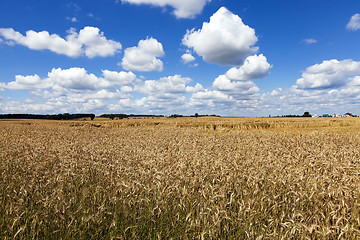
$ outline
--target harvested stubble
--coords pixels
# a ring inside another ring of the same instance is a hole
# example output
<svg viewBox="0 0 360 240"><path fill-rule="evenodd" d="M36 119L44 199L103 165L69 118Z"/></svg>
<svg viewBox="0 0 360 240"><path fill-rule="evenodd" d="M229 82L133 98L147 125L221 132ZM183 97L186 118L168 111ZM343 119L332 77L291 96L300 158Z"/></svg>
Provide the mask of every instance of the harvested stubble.
<svg viewBox="0 0 360 240"><path fill-rule="evenodd" d="M360 237L360 133L352 131L359 128L359 120L333 122L327 121L305 120L233 119L195 119L171 120L165 119L92 122L4 121L0 121L0 133L3 139L0 143L0 239L227 239L355 239ZM252 122L256 126L268 126L248 128Z"/></svg>

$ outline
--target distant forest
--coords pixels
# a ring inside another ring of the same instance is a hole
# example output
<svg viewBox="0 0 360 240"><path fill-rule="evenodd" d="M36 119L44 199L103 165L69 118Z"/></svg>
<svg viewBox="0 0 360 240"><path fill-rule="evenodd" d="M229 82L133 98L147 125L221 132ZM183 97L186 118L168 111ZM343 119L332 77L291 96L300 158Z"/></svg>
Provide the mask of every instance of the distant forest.
<svg viewBox="0 0 360 240"><path fill-rule="evenodd" d="M91 118L92 121L95 117L95 114L76 114L65 113L61 114L44 115L38 114L0 114L0 119L34 119L55 120L71 120L83 118ZM136 118L148 118L161 117L165 117L164 115L156 115L136 114L103 114L98 117L114 119ZM205 117L209 116L216 117L222 117L214 114L212 115L199 115L197 112L193 115L187 115L173 114L166 117L170 118L194 117ZM276 117L313 117L309 112L306 112L302 115L291 115L273 116Z"/></svg>
<svg viewBox="0 0 360 240"><path fill-rule="evenodd" d="M132 117L164 117L164 115L141 115L129 114L131 115L125 114L103 114L98 117L106 118L115 119L113 118L122 119Z"/></svg>
<svg viewBox="0 0 360 240"><path fill-rule="evenodd" d="M30 114L0 114L0 119L36 119L55 120L72 120L82 118L91 118L92 121L95 117L95 114L73 114L65 113L63 114L46 115Z"/></svg>
<svg viewBox="0 0 360 240"><path fill-rule="evenodd" d="M166 117L163 115L141 115L129 114L131 115L125 114L105 114L98 116L100 117L113 119L117 118L118 119L122 119L132 117ZM195 115L185 116L187 115L174 114L167 117L169 118L173 118L190 117L200 117L211 116L220 117L220 116L213 114L215 115L200 115L197 113L193 114Z"/></svg>

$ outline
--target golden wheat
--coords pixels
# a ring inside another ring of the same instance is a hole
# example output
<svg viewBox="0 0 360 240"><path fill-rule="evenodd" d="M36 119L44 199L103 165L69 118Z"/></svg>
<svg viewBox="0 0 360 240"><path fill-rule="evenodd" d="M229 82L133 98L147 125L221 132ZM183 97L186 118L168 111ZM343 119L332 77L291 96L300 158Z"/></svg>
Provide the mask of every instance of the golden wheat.
<svg viewBox="0 0 360 240"><path fill-rule="evenodd" d="M214 239L355 239L360 237L360 132L360 119L340 120L325 119L197 118L179 119L137 119L110 121L67 122L63 121L0 121L0 133L2 137L0 144L0 238L7 239Z"/></svg>

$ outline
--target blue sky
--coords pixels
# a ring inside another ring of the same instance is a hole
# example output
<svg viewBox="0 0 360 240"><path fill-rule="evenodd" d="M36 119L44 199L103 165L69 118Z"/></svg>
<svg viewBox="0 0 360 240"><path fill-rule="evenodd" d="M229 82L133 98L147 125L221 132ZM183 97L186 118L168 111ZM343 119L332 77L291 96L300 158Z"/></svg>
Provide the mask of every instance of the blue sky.
<svg viewBox="0 0 360 240"><path fill-rule="evenodd" d="M0 113L69 113L89 112L97 114L106 113L189 114L217 114L225 116L261 116L291 114L300 114L307 110L314 114L351 112L360 115L360 2L353 0L306 0L302 1L234 0L140 0L66 1L54 0L50 1L2 0L0 6Z"/></svg>

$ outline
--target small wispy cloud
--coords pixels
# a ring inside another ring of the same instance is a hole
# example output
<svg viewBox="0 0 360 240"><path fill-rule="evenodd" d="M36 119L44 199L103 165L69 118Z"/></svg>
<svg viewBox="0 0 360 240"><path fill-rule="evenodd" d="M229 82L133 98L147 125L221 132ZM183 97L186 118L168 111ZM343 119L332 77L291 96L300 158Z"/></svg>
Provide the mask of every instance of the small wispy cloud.
<svg viewBox="0 0 360 240"><path fill-rule="evenodd" d="M89 16L87 17L94 19L98 21L100 20L100 18L95 16L93 13L90 13L86 15Z"/></svg>
<svg viewBox="0 0 360 240"><path fill-rule="evenodd" d="M303 40L303 43L308 44L314 44L318 42L318 40L311 38L307 38Z"/></svg>
<svg viewBox="0 0 360 240"><path fill-rule="evenodd" d="M66 5L69 9L73 9L76 13L77 12L81 10L81 7L79 5L72 2L71 2Z"/></svg>
<svg viewBox="0 0 360 240"><path fill-rule="evenodd" d="M72 22L78 22L78 19L75 17L66 17L66 19Z"/></svg>

